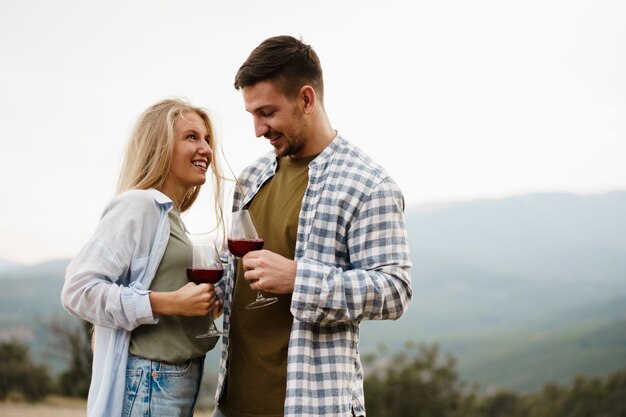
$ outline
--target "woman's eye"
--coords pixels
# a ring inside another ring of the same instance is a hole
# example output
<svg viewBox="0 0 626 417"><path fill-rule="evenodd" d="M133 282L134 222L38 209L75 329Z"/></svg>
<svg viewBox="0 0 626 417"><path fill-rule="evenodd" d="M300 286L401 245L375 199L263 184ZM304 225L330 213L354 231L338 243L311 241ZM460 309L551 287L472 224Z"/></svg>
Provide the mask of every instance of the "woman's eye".
<svg viewBox="0 0 626 417"><path fill-rule="evenodd" d="M188 139L194 140L196 139L196 135L194 134L189 134L185 137Z"/></svg>

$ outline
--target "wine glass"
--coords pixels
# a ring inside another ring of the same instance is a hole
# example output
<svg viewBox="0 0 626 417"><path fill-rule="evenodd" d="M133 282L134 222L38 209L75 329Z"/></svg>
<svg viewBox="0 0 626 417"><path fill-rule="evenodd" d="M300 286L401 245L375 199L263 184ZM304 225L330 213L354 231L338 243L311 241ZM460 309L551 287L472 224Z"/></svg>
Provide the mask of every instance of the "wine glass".
<svg viewBox="0 0 626 417"><path fill-rule="evenodd" d="M244 209L239 211L233 212L231 215L230 229L227 237L228 247L231 253L236 256L241 258L250 251L263 249L264 241L257 231L249 211ZM279 299L276 297L264 297L260 291L257 291L256 300L245 306L246 309L253 309L266 306L274 303Z"/></svg>
<svg viewBox="0 0 626 417"><path fill-rule="evenodd" d="M215 285L223 277L223 266L219 256L219 252L209 234L187 234L192 244L192 255L187 270L187 276L188 280L197 284L208 283ZM197 335L196 338L204 338L227 335L226 333L217 329L212 318L211 318L207 333Z"/></svg>

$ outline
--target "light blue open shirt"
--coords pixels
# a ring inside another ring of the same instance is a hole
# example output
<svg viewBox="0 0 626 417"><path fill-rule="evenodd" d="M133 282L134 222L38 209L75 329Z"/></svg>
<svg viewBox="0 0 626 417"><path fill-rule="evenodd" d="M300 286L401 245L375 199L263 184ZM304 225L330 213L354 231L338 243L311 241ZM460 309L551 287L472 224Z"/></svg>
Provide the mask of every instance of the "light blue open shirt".
<svg viewBox="0 0 626 417"><path fill-rule="evenodd" d="M71 313L95 325L95 339L92 377L88 399L88 417L106 417L121 416L125 387L125 375L131 331L142 324L156 324L159 320L152 313L148 290L167 246L170 231L168 212L174 205L168 197L156 190L131 190L117 196L106 207L94 234L68 266L61 298L63 306Z"/></svg>

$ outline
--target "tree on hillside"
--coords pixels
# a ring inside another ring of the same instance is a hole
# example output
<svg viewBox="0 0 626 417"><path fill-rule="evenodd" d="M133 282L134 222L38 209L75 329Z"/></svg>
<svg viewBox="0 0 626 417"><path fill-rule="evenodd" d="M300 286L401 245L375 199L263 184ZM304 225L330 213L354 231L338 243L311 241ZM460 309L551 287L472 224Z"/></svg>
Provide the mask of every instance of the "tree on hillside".
<svg viewBox="0 0 626 417"><path fill-rule="evenodd" d="M404 352L396 354L387 360L384 368L380 364L370 363L371 373L364 381L365 387L366 408L369 414L379 417L404 416L427 417L472 417L468 413L474 400L474 393L459 381L456 369L456 361L450 354L441 360L438 345L427 346L408 343Z"/></svg>
<svg viewBox="0 0 626 417"><path fill-rule="evenodd" d="M527 416L532 417L586 417L590 416L615 417L626 417L626 371L618 371L604 378L591 378L580 376L576 378L569 387L560 387L553 385L546 385L541 392L529 395L526 399L529 406Z"/></svg>
<svg viewBox="0 0 626 417"><path fill-rule="evenodd" d="M54 346L56 351L65 357L68 363L68 369L59 376L58 385L60 393L67 396L86 398L88 393L91 378L93 355L91 347L91 335L92 325L88 322L81 320L79 326L69 326L65 323L50 323L49 330L55 338Z"/></svg>
<svg viewBox="0 0 626 417"><path fill-rule="evenodd" d="M37 401L44 397L52 391L52 382L50 377L46 368L41 366L35 366L30 360L28 348L23 342L14 340L14 341L0 343L0 399L5 399L9 393L14 392L22 394L30 401Z"/></svg>
<svg viewBox="0 0 626 417"><path fill-rule="evenodd" d="M528 408L524 401L524 398L512 392L500 392L483 399L479 401L476 407L476 415L483 417L528 417Z"/></svg>
<svg viewBox="0 0 626 417"><path fill-rule="evenodd" d="M368 368L368 375L365 379L365 396L368 415L379 417L401 416L430 417L626 417L626 370L619 371L604 378L577 377L567 386L548 384L541 391L532 393L499 392L482 398L477 395L478 385L467 387L465 383L459 381L456 369L456 361L450 354L441 359L438 345L420 346L409 344L405 350L389 358L374 355L364 356L364 363Z"/></svg>

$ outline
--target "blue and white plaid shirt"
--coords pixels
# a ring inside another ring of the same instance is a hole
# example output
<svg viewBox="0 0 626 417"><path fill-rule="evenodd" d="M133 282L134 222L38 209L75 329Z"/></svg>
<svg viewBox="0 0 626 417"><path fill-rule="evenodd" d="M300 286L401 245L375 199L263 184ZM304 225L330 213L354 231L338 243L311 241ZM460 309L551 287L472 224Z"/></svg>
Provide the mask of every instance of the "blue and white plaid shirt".
<svg viewBox="0 0 626 417"><path fill-rule="evenodd" d="M359 356L359 325L362 320L397 319L403 314L412 296L410 271L411 265L404 218L404 200L401 191L384 169L351 143L338 135L331 144L309 164L309 183L303 198L298 227L295 255L297 270L290 310L294 317L288 348L285 416L340 416L365 415L362 368ZM264 182L275 174L277 165L275 154L271 152L259 159L242 173L239 179L242 187L235 192L233 206L237 209L247 206ZM224 330L228 332L236 264L236 259L231 257L225 276L218 291L224 294ZM227 368L229 338L224 336L216 397L217 405L223 392Z"/></svg>

